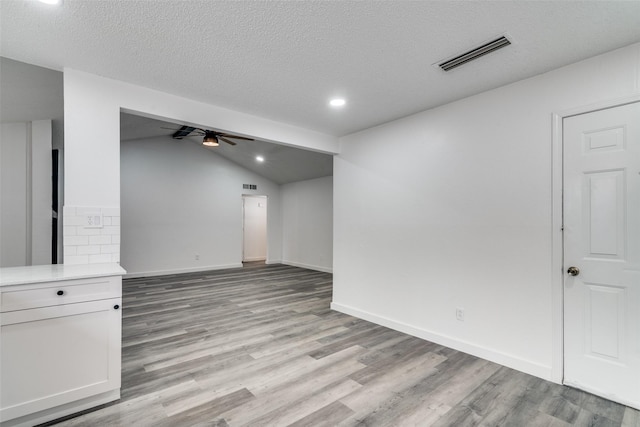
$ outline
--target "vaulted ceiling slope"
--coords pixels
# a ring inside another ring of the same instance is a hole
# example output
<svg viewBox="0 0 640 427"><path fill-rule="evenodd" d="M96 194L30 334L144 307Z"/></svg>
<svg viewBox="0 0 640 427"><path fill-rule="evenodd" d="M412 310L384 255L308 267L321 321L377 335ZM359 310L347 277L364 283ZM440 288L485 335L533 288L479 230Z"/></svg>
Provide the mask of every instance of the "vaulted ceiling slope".
<svg viewBox="0 0 640 427"><path fill-rule="evenodd" d="M59 70L68 67L338 136L353 132L554 69L640 40L640 1L379 1L373 2L351 1L210 1L64 0L62 5L54 8L32 0L1 0L0 5L0 56ZM506 32L514 44L446 74L432 64L447 59ZM327 100L335 95L347 98L347 105L340 110L328 109Z"/></svg>
<svg viewBox="0 0 640 427"><path fill-rule="evenodd" d="M202 136L189 136L181 139L172 139L173 129L178 129L181 125L124 113L120 114L121 144L133 143L137 140L147 138L153 138L180 145L193 144L199 146L202 151L203 155L210 154L222 156L238 165L270 180L278 184L285 184L324 177L333 175L333 157L330 155L272 143L257 139L253 141L236 140L237 145L233 146L223 143L216 147L206 147L202 145ZM263 158L261 162L255 159L259 156Z"/></svg>

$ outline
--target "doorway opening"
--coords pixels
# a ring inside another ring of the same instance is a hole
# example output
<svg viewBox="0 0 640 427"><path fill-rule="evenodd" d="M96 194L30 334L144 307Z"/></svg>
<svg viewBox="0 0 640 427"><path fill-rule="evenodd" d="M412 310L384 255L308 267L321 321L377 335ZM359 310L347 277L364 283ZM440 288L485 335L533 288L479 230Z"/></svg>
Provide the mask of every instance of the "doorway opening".
<svg viewBox="0 0 640 427"><path fill-rule="evenodd" d="M243 252L242 257L243 263L252 262L264 262L267 258L267 196L243 195Z"/></svg>
<svg viewBox="0 0 640 427"><path fill-rule="evenodd" d="M640 113L640 102L635 101L563 116L559 134L562 139L561 165L563 190L559 193L562 197L562 240L556 240L563 253L562 320L562 383L566 384L635 408L640 408L640 357L637 349L638 323L637 311L640 306L640 295L637 277L640 277L640 247L633 238L640 229L640 204L637 196L640 185L640 127L637 120Z"/></svg>

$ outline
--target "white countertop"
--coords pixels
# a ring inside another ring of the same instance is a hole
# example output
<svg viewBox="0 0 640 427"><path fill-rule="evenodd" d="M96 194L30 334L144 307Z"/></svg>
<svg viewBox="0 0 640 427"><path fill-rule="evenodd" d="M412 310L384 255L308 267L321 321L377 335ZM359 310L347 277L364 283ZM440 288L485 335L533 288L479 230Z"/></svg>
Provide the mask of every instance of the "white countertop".
<svg viewBox="0 0 640 427"><path fill-rule="evenodd" d="M47 282L97 277L112 276L119 276L127 273L118 263L102 263L100 264L76 265L67 265L61 264L0 268L0 287L4 286Z"/></svg>

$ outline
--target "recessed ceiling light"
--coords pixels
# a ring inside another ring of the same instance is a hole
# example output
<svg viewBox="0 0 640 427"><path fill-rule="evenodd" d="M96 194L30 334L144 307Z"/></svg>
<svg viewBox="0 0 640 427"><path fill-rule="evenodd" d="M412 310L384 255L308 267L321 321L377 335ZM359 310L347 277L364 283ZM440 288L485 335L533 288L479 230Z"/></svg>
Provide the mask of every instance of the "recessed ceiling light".
<svg viewBox="0 0 640 427"><path fill-rule="evenodd" d="M61 3L63 1L61 0L38 0L39 2L50 5L57 5Z"/></svg>
<svg viewBox="0 0 640 427"><path fill-rule="evenodd" d="M332 107L341 107L345 105L346 104L346 100L342 98L333 98L335 99L331 99L329 103Z"/></svg>
<svg viewBox="0 0 640 427"><path fill-rule="evenodd" d="M257 162L264 162L264 157L260 156L256 156L256 158L255 158Z"/></svg>

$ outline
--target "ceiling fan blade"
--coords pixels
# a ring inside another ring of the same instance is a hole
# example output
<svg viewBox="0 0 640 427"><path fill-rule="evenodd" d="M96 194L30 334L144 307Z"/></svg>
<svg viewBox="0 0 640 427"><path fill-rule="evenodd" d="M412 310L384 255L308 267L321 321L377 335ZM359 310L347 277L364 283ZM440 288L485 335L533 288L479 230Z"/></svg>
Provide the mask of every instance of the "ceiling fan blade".
<svg viewBox="0 0 640 427"><path fill-rule="evenodd" d="M188 127L189 126L184 126L180 128L160 127L160 129L162 129L169 130L178 132L181 131L187 132L189 129L193 129L192 132L198 131L199 132L204 132L204 131L198 128Z"/></svg>
<svg viewBox="0 0 640 427"><path fill-rule="evenodd" d="M201 139L205 136L204 134L196 133L192 133L187 135L181 136L177 135L179 136L172 135L172 138L175 140L192 139L194 138Z"/></svg>
<svg viewBox="0 0 640 427"><path fill-rule="evenodd" d="M254 139L230 134L220 133L215 134L222 137L233 138L233 139L246 140L253 141Z"/></svg>
<svg viewBox="0 0 640 427"><path fill-rule="evenodd" d="M183 139L184 137L197 135L198 134L194 132L198 132L202 130L201 129L185 125L182 125L179 129L164 127L160 127L163 129L173 130L172 138L177 139ZM201 134L204 135L204 133Z"/></svg>
<svg viewBox="0 0 640 427"><path fill-rule="evenodd" d="M233 146L237 145L236 143L227 139L223 137L219 134L217 135L218 139L219 139Z"/></svg>

